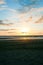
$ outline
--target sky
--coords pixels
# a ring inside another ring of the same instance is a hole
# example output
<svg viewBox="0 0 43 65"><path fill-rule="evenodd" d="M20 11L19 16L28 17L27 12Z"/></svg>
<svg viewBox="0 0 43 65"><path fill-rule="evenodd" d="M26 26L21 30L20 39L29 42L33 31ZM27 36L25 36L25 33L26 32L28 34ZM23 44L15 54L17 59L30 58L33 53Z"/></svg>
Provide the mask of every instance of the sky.
<svg viewBox="0 0 43 65"><path fill-rule="evenodd" d="M28 29L28 34L31 35L43 35L43 0L0 0L0 35L17 35L21 34L21 29L26 28Z"/></svg>

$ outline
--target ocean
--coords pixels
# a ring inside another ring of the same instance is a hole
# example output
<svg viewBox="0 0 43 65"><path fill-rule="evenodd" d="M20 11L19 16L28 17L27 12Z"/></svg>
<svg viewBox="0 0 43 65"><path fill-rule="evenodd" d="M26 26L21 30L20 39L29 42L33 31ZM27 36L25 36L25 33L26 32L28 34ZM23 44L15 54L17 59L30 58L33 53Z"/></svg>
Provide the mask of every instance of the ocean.
<svg viewBox="0 0 43 65"><path fill-rule="evenodd" d="M43 39L43 35L42 37L38 36L0 36L0 40L24 40L35 39Z"/></svg>

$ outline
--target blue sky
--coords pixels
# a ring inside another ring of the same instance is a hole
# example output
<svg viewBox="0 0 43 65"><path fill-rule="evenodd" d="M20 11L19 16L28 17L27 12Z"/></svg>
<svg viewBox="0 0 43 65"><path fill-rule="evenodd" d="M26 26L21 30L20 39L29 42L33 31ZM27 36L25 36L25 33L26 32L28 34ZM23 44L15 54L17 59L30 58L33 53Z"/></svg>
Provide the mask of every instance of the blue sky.
<svg viewBox="0 0 43 65"><path fill-rule="evenodd" d="M40 31L41 31L43 35L43 0L0 0L0 28L1 30L6 29L10 29L8 30L13 29L18 29L16 30L23 28L21 27L26 27L32 29L30 30L35 31L32 33L37 32L35 33L40 33Z"/></svg>
<svg viewBox="0 0 43 65"><path fill-rule="evenodd" d="M24 13L24 12L27 12L32 9L31 8L43 7L43 0L2 0L3 2L2 4L0 4L0 14L1 16L0 16L0 19L4 20L3 19L6 19L8 15L7 14L11 11L7 10L7 8L10 8L13 9L19 12L19 13ZM1 7L3 10L1 10ZM27 7L28 9L26 10ZM6 8L4 9L4 8ZM0 0L1 1L1 0ZM5 2L5 3L4 3ZM5 14L5 15L4 14ZM4 15L4 16L3 16Z"/></svg>

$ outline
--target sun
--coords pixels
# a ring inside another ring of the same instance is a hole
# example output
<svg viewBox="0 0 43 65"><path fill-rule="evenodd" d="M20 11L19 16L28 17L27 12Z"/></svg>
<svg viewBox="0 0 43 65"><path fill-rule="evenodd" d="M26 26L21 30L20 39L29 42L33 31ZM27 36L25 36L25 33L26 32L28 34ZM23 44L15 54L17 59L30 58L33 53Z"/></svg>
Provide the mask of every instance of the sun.
<svg viewBox="0 0 43 65"><path fill-rule="evenodd" d="M20 30L22 31L20 32L24 33L28 32L27 28L24 28Z"/></svg>
<svg viewBox="0 0 43 65"><path fill-rule="evenodd" d="M24 28L20 28L22 29L20 30L22 35L28 35L30 30L30 29L26 27L22 27Z"/></svg>

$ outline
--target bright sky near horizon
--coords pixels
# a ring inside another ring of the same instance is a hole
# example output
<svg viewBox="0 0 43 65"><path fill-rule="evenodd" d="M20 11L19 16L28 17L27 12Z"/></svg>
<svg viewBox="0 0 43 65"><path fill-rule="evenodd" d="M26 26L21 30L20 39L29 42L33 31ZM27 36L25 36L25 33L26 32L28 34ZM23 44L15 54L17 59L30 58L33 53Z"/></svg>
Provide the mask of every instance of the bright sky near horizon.
<svg viewBox="0 0 43 65"><path fill-rule="evenodd" d="M32 34L33 35L33 34L36 35L37 34L38 35L39 34L39 35L43 35L43 0L0 0L0 35L19 35L19 34L22 34L22 32L26 32L27 31L27 33L26 34L30 34L30 35ZM26 30L26 28L28 29ZM22 30L22 29L24 29ZM24 31L23 31L24 30ZM27 30L28 30L28 31Z"/></svg>

